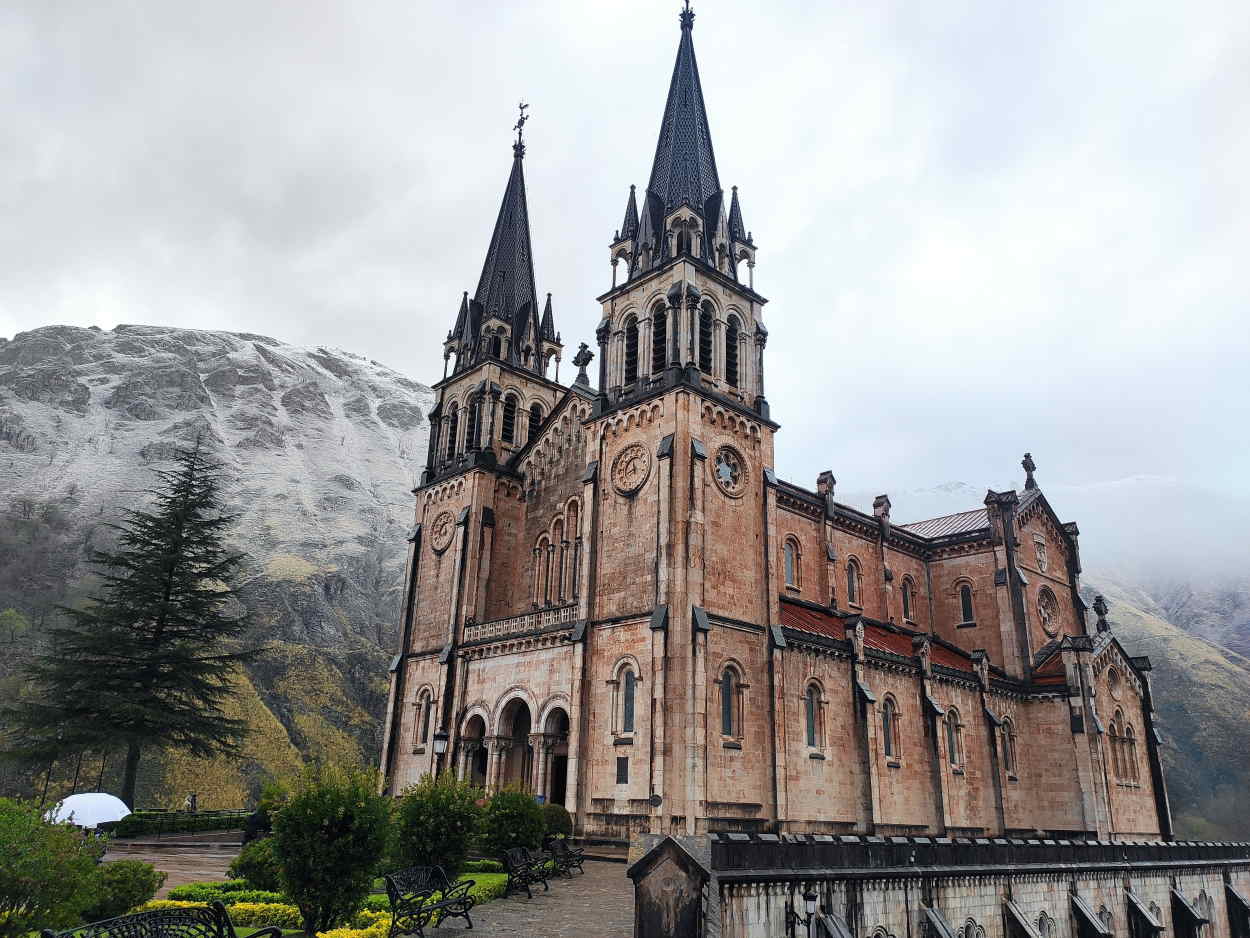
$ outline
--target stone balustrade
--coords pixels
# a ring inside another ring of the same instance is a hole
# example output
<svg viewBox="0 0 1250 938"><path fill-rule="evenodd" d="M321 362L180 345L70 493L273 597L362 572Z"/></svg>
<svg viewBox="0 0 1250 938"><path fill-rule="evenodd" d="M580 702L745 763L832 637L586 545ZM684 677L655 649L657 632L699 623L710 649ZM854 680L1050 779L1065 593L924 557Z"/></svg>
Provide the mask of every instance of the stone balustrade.
<svg viewBox="0 0 1250 938"><path fill-rule="evenodd" d="M486 640L492 640L525 633L543 631L548 629L570 624L576 619L577 603L570 603L565 605L537 610L529 613L491 621L466 625L464 632L464 640L465 644Z"/></svg>

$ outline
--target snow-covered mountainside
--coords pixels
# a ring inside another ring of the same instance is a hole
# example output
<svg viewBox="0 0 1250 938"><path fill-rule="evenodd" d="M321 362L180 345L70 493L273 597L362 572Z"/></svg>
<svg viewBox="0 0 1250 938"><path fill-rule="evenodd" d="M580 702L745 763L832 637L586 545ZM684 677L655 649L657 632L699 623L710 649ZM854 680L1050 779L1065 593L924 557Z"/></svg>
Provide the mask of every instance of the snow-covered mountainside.
<svg viewBox="0 0 1250 938"><path fill-rule="evenodd" d="M394 651L406 539L413 515L412 489L424 462L432 391L377 363L337 349L299 348L264 336L124 324L112 331L54 325L0 340L0 613L11 606L38 628L61 603L76 601L90 588L89 548L113 536L103 522L117 521L125 508L139 507L173 449L200 439L226 467L228 509L238 517L231 540L246 555L241 597L254 623L254 640L271 650L248 669L248 679L266 712L253 708L248 714L266 728L268 750L254 754L258 778L276 763L291 766L296 753L370 759L375 755L377 722L385 701L387 660ZM152 779L153 798L164 790Z"/></svg>

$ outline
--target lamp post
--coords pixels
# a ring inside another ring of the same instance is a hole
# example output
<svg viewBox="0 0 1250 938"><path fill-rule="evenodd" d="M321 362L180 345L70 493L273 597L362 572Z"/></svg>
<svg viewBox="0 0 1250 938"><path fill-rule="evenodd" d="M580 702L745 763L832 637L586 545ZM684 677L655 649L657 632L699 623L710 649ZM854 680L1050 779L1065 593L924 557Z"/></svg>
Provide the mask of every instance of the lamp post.
<svg viewBox="0 0 1250 938"><path fill-rule="evenodd" d="M444 729L438 729L433 735L432 745L436 760L435 765L435 776L441 775L443 758L447 751L449 740L449 735Z"/></svg>
<svg viewBox="0 0 1250 938"><path fill-rule="evenodd" d="M788 938L794 938L797 925L801 924L805 926L807 938L811 938L813 921L817 909L818 897L814 892L809 891L803 894L806 916L801 915L795 911L792 905L788 904L786 908L786 927Z"/></svg>

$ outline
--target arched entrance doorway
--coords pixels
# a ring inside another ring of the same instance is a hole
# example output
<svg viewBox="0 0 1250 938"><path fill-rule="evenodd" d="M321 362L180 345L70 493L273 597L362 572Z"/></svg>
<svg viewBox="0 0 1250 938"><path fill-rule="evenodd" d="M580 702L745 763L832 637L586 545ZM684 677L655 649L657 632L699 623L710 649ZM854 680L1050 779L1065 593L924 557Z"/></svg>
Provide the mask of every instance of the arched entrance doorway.
<svg viewBox="0 0 1250 938"><path fill-rule="evenodd" d="M515 787L524 790L531 790L533 751L529 741L532 719L528 705L521 698L515 698L507 704L501 716L500 734L506 741L506 750L502 755L503 762L499 772L500 787Z"/></svg>
<svg viewBox="0 0 1250 938"><path fill-rule="evenodd" d="M488 755L485 743L485 723L481 715L474 715L466 723L461 739L463 766L461 775L477 787L485 787L488 762Z"/></svg>
<svg viewBox="0 0 1250 938"><path fill-rule="evenodd" d="M549 713L544 724L545 769L541 792L549 803L565 805L568 780L568 754L569 720L567 712L559 707Z"/></svg>

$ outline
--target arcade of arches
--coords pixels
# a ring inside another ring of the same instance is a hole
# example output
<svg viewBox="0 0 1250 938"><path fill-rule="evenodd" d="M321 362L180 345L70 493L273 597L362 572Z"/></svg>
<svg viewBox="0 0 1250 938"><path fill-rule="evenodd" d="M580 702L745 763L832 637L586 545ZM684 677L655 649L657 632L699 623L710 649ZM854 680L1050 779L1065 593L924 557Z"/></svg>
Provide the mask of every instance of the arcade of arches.
<svg viewBox="0 0 1250 938"><path fill-rule="evenodd" d="M458 776L489 790L516 788L534 793L547 802L565 805L568 787L569 753L569 719L567 711L561 707L552 707L546 715L541 728L536 730L529 705L521 697L513 697L501 711L497 732L492 735L482 712L473 713L464 722L454 763Z"/></svg>

